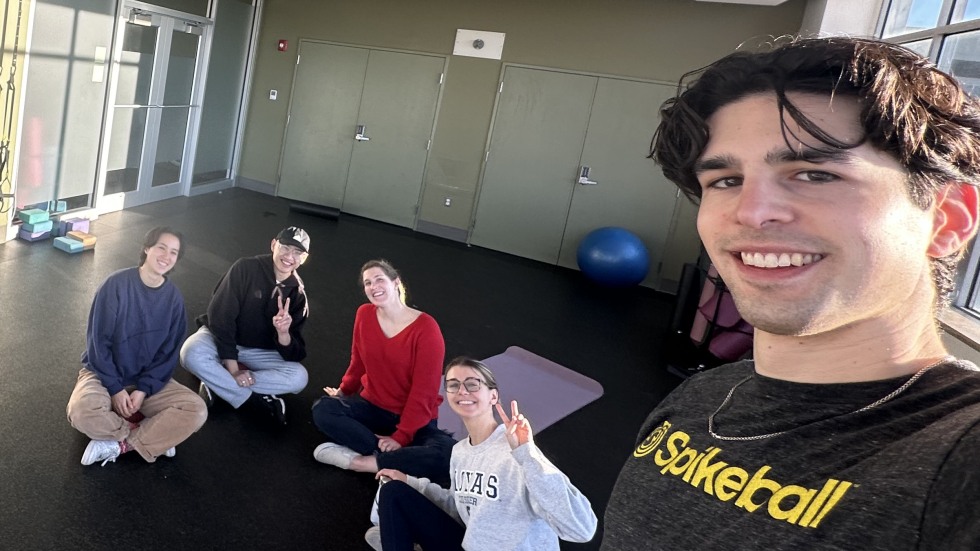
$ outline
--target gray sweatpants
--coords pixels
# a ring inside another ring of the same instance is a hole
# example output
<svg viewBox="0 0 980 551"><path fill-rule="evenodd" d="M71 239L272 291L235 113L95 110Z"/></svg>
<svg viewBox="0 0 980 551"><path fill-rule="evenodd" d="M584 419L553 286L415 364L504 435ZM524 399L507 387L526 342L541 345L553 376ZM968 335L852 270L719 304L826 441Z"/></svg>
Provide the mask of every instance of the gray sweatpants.
<svg viewBox="0 0 980 551"><path fill-rule="evenodd" d="M238 346L238 361L253 374L254 384L249 387L240 387L221 362L213 337L207 327L202 327L185 341L180 352L180 360L185 369L197 377L209 387L212 392L236 408L240 407L252 393L269 394L278 394L298 393L306 387L308 380L307 370L299 363L284 360L277 350L271 349L251 348Z"/></svg>

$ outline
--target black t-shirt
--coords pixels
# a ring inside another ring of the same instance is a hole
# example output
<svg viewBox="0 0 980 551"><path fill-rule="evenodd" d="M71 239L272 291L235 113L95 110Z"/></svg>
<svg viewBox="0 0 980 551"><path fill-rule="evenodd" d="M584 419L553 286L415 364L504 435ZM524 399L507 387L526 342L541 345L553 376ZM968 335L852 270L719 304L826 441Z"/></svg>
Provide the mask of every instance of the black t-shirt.
<svg viewBox="0 0 980 551"><path fill-rule="evenodd" d="M636 448L622 469L606 510L602 549L784 550L980 550L980 371L970 362L957 361L934 367L898 396L868 411L852 413L899 388L909 377L874 382L824 385L792 383L754 374L751 361L721 367L689 379L657 407L643 425ZM720 407L731 388L749 376L715 418L714 432L723 436L748 436L787 431L771 438L745 441L724 441L707 434L707 418Z"/></svg>

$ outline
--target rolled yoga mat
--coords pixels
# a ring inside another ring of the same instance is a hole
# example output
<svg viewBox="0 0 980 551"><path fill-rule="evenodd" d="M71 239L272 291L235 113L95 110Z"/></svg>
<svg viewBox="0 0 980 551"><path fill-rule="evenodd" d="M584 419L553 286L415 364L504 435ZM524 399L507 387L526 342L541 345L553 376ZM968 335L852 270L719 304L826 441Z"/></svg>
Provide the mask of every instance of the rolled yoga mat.
<svg viewBox="0 0 980 551"><path fill-rule="evenodd" d="M337 208L296 201L290 201L289 206L290 210L295 212L337 220L340 212Z"/></svg>
<svg viewBox="0 0 980 551"><path fill-rule="evenodd" d="M520 412L528 419L535 435L561 419L602 396L604 388L596 381L519 347L511 346L503 353L483 360L493 373L500 389L501 402L506 413L510 416L510 401L517 400ZM466 436L466 430L458 415L453 412L445 399L446 395L444 388L440 391L444 398L439 410L439 427L452 433L457 440Z"/></svg>

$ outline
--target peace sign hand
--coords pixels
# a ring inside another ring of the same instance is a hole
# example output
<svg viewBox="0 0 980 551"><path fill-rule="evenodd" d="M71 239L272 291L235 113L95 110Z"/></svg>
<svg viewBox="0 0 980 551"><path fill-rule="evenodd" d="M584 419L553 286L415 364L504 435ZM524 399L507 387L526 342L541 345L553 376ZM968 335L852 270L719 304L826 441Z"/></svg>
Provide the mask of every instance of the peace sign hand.
<svg viewBox="0 0 980 551"><path fill-rule="evenodd" d="M277 296L278 311L272 320L274 326L276 330L280 335L284 334L288 334L292 319L289 313L290 298L287 298L283 304L282 296Z"/></svg>
<svg viewBox="0 0 980 551"><path fill-rule="evenodd" d="M517 401L511 401L511 417L507 416L499 402L496 406L497 411L506 428L505 434L512 449L514 449L533 440L532 430L528 420L524 415L519 412Z"/></svg>

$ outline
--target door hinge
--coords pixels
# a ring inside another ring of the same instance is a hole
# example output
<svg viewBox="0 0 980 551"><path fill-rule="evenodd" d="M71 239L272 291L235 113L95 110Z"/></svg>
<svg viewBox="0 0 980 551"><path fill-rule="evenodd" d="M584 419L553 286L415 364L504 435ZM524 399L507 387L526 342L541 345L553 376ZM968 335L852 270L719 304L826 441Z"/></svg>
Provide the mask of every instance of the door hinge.
<svg viewBox="0 0 980 551"><path fill-rule="evenodd" d="M430 151L431 143L431 139L429 139L427 143L426 150L426 151Z"/></svg>
<svg viewBox="0 0 980 551"><path fill-rule="evenodd" d="M300 62L301 56L299 55L297 55L296 64L298 66Z"/></svg>
<svg viewBox="0 0 980 551"><path fill-rule="evenodd" d="M498 89L498 94L502 93L503 82L502 80L499 84Z"/></svg>
<svg viewBox="0 0 980 551"><path fill-rule="evenodd" d="M489 154L489 150L487 150L485 154L485 158L484 162L487 163L488 161Z"/></svg>
<svg viewBox="0 0 980 551"><path fill-rule="evenodd" d="M439 78L439 82L438 82L440 85L443 84L444 80L444 73L440 73Z"/></svg>

